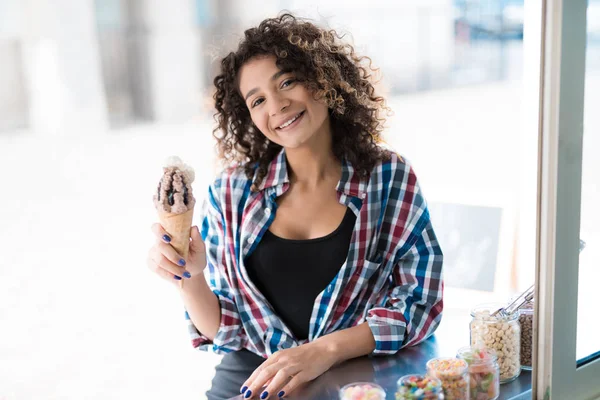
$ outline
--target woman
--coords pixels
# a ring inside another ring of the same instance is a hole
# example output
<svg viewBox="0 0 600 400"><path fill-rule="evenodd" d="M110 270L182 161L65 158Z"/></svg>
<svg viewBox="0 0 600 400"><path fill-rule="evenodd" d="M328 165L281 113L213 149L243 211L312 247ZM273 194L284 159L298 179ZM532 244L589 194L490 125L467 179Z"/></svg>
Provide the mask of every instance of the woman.
<svg viewBox="0 0 600 400"><path fill-rule="evenodd" d="M181 261L160 224L153 227L157 240L149 255L149 268L168 280L185 279L181 293L187 312L194 347L225 354L208 395L210 399L232 397L231 387L238 387L245 398L272 398L288 396L300 385L318 377L334 365L359 356L393 354L405 346L417 344L432 334L440 322L442 311L442 253L431 224L427 207L414 173L406 160L378 145L383 124L384 99L375 95L368 65L332 31L326 31L286 13L247 31L237 50L221 60L221 73L215 79L215 102L219 126L215 131L222 160L238 164L225 170L210 187L203 209L202 235L197 227L192 228L189 258ZM202 273L208 266L208 283Z"/></svg>

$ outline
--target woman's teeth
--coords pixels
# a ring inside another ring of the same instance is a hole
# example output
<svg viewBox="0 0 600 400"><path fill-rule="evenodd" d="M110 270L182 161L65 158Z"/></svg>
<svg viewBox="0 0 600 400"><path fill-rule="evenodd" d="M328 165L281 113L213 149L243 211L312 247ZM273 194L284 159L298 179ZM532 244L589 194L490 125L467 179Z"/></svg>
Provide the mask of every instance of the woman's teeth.
<svg viewBox="0 0 600 400"><path fill-rule="evenodd" d="M293 122L299 118L302 113L299 113L293 118L277 128L282 129L288 126L293 123Z"/></svg>

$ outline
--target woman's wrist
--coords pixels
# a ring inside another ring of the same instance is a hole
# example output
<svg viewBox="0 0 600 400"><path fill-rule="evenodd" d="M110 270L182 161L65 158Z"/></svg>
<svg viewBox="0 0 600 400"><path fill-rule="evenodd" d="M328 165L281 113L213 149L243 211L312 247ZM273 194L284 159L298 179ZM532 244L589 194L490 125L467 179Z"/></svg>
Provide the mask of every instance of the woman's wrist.
<svg viewBox="0 0 600 400"><path fill-rule="evenodd" d="M210 288L206 281L204 274L200 274L185 279L182 286L178 288L179 293L183 301L186 310L193 324L200 333L212 340L213 340L217 333L221 322L221 312L219 300L215 294Z"/></svg>
<svg viewBox="0 0 600 400"><path fill-rule="evenodd" d="M357 326L337 331L321 337L312 342L314 344L320 347L321 351L333 360L336 365L347 360L369 354L375 349L375 341L367 322L365 322Z"/></svg>
<svg viewBox="0 0 600 400"><path fill-rule="evenodd" d="M181 281L182 285L176 285L180 292L185 295L190 294L194 294L206 290L210 291L210 289L203 274L195 275L189 278L185 278Z"/></svg>
<svg viewBox="0 0 600 400"><path fill-rule="evenodd" d="M335 336L330 335L326 335L319 338L312 342L315 347L319 348L320 353L329 359L332 360L334 365L346 361L341 357L341 353L339 349L339 342Z"/></svg>

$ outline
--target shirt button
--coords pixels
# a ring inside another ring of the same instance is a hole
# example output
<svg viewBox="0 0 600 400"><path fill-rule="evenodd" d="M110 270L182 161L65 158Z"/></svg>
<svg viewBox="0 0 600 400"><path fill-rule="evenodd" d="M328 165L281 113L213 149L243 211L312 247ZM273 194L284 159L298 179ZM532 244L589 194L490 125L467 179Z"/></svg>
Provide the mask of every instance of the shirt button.
<svg viewBox="0 0 600 400"><path fill-rule="evenodd" d="M248 243L252 244L254 240L251 236L248 240Z"/></svg>
<svg viewBox="0 0 600 400"><path fill-rule="evenodd" d="M271 213L271 209L270 208L266 208L265 210L265 214L268 215L272 214Z"/></svg>
<svg viewBox="0 0 600 400"><path fill-rule="evenodd" d="M366 198L366 193L361 193L360 197L363 199Z"/></svg>

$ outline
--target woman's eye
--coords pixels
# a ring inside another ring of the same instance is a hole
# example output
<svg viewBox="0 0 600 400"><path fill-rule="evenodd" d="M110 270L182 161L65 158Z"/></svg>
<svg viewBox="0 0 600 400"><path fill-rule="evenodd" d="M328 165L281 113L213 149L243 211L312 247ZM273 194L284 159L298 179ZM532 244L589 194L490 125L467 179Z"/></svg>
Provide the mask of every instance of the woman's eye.
<svg viewBox="0 0 600 400"><path fill-rule="evenodd" d="M283 88L288 86L295 82L295 80L293 79L287 79L289 80L285 80L282 84L281 87Z"/></svg>
<svg viewBox="0 0 600 400"><path fill-rule="evenodd" d="M260 99L256 99L252 104L252 107L254 107L262 103L263 99L262 98L258 98Z"/></svg>

